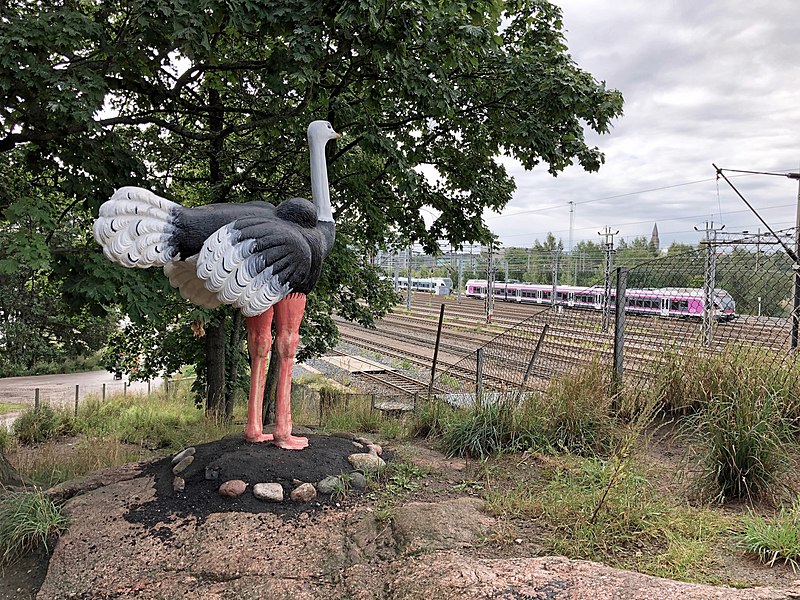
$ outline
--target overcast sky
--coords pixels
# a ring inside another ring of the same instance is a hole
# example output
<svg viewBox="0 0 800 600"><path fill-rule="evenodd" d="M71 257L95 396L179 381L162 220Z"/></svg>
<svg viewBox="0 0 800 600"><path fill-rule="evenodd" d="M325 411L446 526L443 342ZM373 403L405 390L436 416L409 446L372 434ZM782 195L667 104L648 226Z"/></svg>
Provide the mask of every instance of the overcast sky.
<svg viewBox="0 0 800 600"><path fill-rule="evenodd" d="M544 167L528 173L509 161L508 166L518 185L514 198L501 215L486 213L486 222L506 246L528 246L551 231L568 245L570 230L569 200L575 202L573 244L583 239L601 241L597 233L607 225L629 240L641 235L649 236L656 222L663 247L674 241L693 243L701 238L693 227L703 228L705 221L726 224L726 231L756 230L760 223L723 180L716 182L712 162L722 168L781 172L800 171L800 24L797 1L787 0L683 0L654 2L641 0L555 0L562 8L569 52L580 67L624 94L624 115L616 121L610 134L588 138L606 154L606 162L597 173L589 174L573 166L554 179ZM799 181L759 175L737 177L731 180L774 229L794 226Z"/></svg>

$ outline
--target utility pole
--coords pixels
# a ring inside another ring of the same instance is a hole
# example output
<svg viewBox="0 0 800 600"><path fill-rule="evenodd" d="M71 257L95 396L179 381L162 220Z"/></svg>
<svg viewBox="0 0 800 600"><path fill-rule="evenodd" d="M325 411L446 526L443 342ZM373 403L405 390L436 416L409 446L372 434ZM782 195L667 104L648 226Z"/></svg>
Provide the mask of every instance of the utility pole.
<svg viewBox="0 0 800 600"><path fill-rule="evenodd" d="M572 267L573 273L573 285L577 285L577 273L575 259L573 255L573 236L574 214L574 201L569 201L570 209L570 220L569 231L568 250L570 257L570 262Z"/></svg>
<svg viewBox="0 0 800 600"><path fill-rule="evenodd" d="M800 256L800 172L786 174L787 177L798 180L798 186L796 216L795 237L794 244L795 262L793 265L794 276L793 295L792 326L790 340L790 348L795 349L798 344L798 329L800 329L800 265L797 261L797 256Z"/></svg>
<svg viewBox="0 0 800 600"><path fill-rule="evenodd" d="M493 305L493 290L495 271L493 261L493 241L490 241L488 249L487 276L487 288L485 304L486 314L486 321L489 325L492 321Z"/></svg>
<svg viewBox="0 0 800 600"><path fill-rule="evenodd" d="M461 293L463 286L463 253L458 258L458 283L457 302L460 303L461 299Z"/></svg>
<svg viewBox="0 0 800 600"><path fill-rule="evenodd" d="M554 311L556 310L557 304L557 296L558 274L558 266L560 251L557 249L554 251L552 273L552 290L551 303Z"/></svg>
<svg viewBox="0 0 800 600"><path fill-rule="evenodd" d="M407 252L407 300L406 304L407 310L411 311L411 303L412 281L411 265L412 261L412 248L413 247L409 246Z"/></svg>
<svg viewBox="0 0 800 600"><path fill-rule="evenodd" d="M393 254L394 262L394 290L397 291L399 286L399 252L395 251Z"/></svg>
<svg viewBox="0 0 800 600"><path fill-rule="evenodd" d="M704 343L709 346L713 343L714 318L714 304L716 269L716 252L717 232L722 231L725 225L715 229L713 221L705 223L705 240L700 243L706 246L705 269L703 293L703 297L702 330ZM701 231L696 226L694 230Z"/></svg>
<svg viewBox="0 0 800 600"><path fill-rule="evenodd" d="M618 234L619 230L612 233L611 228L607 226L604 232L598 232L598 235L602 236L606 239L604 243L605 249L604 288L602 308L602 313L601 330L606 333L609 329L610 321L611 304L610 300L612 284L613 262L613 257L615 253L613 237ZM617 303L622 302L618 298Z"/></svg>

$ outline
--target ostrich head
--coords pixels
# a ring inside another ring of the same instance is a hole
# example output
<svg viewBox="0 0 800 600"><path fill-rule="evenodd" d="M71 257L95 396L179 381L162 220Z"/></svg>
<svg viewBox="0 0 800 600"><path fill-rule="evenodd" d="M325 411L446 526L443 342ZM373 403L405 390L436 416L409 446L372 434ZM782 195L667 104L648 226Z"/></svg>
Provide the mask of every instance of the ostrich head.
<svg viewBox="0 0 800 600"><path fill-rule="evenodd" d="M313 121L308 127L307 133L309 144L313 146L319 143L324 147L327 141L340 138L341 134L335 132L331 124L327 121L322 120Z"/></svg>

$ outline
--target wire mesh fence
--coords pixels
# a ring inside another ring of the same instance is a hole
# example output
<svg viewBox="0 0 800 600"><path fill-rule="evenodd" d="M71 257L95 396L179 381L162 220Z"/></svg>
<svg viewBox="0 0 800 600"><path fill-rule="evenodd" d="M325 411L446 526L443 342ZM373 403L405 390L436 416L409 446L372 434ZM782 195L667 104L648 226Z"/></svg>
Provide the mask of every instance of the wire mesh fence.
<svg viewBox="0 0 800 600"><path fill-rule="evenodd" d="M794 363L798 341L798 305L800 301L800 286L793 261L783 249L787 239L794 240L794 231L783 231L784 240L772 235L723 235L713 231L696 247L686 246L634 266L612 268L614 253L610 246L606 259L605 277L590 286L541 285L520 283L475 284L478 296L495 301L541 304L541 309L436 376L436 386L451 403L464 404L497 394L545 388L554 378L568 375L596 364L605 365L618 385L635 392L657 387L664 371L705 355L740 352L758 356L759 363L768 367ZM784 370L793 377L796 370Z"/></svg>

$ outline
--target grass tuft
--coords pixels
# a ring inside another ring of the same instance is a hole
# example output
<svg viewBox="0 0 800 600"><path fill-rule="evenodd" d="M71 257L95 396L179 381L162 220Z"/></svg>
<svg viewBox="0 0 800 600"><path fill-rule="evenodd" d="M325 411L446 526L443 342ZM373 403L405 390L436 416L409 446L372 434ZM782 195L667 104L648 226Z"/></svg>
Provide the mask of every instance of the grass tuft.
<svg viewBox="0 0 800 600"><path fill-rule="evenodd" d="M12 430L19 443L28 445L43 442L61 435L72 433L74 429L74 420L70 413L65 410L56 410L45 404L35 409L24 412L13 423Z"/></svg>
<svg viewBox="0 0 800 600"><path fill-rule="evenodd" d="M800 499L795 499L794 503L788 508L782 507L777 515L771 519L763 517L752 512L744 518L745 530L740 536L739 540L740 544L747 552L757 555L761 561L771 567L778 562L789 565L795 572L800 564Z"/></svg>
<svg viewBox="0 0 800 600"><path fill-rule="evenodd" d="M10 564L22 556L42 547L49 551L51 539L57 536L67 528L68 522L60 510L42 490L36 489L30 491L6 491L0 498L0 564Z"/></svg>
<svg viewBox="0 0 800 600"><path fill-rule="evenodd" d="M792 467L791 439L795 428L787 421L775 396L756 386L748 386L743 383L737 394L716 397L688 420L684 430L697 442L698 483L701 494L721 502L736 499L754 500L760 497L775 496L784 488L780 478Z"/></svg>

